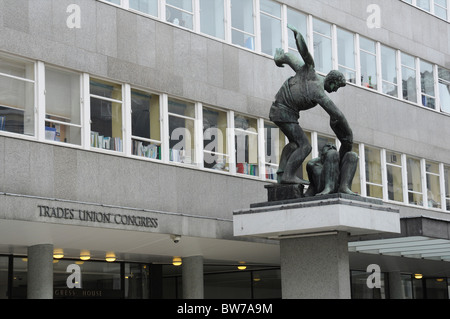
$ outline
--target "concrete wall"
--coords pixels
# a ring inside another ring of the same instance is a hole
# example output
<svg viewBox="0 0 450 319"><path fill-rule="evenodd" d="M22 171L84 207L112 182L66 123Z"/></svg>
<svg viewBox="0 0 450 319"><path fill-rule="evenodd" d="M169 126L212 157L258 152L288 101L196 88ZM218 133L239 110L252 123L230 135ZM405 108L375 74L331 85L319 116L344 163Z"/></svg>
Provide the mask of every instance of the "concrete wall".
<svg viewBox="0 0 450 319"><path fill-rule="evenodd" d="M276 68L272 59L93 0L79 0L82 16L81 29L70 29L66 27L67 8L74 0L0 0L0 50L76 70L180 97L266 118L275 93L292 71ZM232 209L245 207L252 202L265 200L265 193L255 191L263 186L261 182L95 153L0 137L1 160L4 165L0 170L1 191L54 197L176 211L230 218ZM286 4L368 37L443 66L450 68L450 24L399 1L383 0L326 0L308 1L284 0ZM346 115L354 132L355 141L450 164L449 146L447 141L450 131L449 116L428 110L357 87L350 85L333 95L333 99ZM327 116L323 110L317 108L302 114L301 123L305 129L331 134ZM366 23L368 5L374 3L380 5L382 16L382 29L368 29ZM111 175L118 183L109 183ZM199 204L198 198L206 199Z"/></svg>

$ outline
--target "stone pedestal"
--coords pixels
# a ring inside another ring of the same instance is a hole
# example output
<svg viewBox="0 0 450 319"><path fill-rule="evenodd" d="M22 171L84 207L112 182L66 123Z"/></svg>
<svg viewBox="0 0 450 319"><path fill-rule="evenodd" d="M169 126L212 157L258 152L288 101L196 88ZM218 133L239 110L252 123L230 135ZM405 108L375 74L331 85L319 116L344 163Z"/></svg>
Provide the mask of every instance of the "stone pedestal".
<svg viewBox="0 0 450 319"><path fill-rule="evenodd" d="M280 240L280 259L282 282L282 294L283 299L298 298L340 299L350 298L350 287L348 249L348 235L363 235L379 233L400 233L400 219L398 210L387 207L380 201L342 194L331 195L255 204L249 209L234 212L234 235Z"/></svg>
<svg viewBox="0 0 450 319"><path fill-rule="evenodd" d="M268 201L273 202L283 200L289 200L303 198L304 189L304 185L300 184L271 184L264 187L267 189L268 195Z"/></svg>

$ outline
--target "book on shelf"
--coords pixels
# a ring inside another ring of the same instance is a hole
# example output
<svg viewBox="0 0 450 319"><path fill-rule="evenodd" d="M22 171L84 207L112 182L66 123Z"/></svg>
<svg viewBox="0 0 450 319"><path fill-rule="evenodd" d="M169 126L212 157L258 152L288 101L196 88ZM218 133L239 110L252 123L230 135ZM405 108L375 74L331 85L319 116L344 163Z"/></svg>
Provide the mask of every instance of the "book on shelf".
<svg viewBox="0 0 450 319"><path fill-rule="evenodd" d="M57 131L55 127L50 127L46 126L45 129L45 139L48 140L55 141L56 139Z"/></svg>
<svg viewBox="0 0 450 319"><path fill-rule="evenodd" d="M0 130L4 131L5 130L6 118L5 116L0 116Z"/></svg>
<svg viewBox="0 0 450 319"><path fill-rule="evenodd" d="M275 180L277 179L277 169L273 167L267 166L266 167L266 179Z"/></svg>
<svg viewBox="0 0 450 319"><path fill-rule="evenodd" d="M154 144L152 143L148 145L144 145L145 143L141 141L134 140L133 143L133 154L139 156L154 159L161 159L161 149L160 145Z"/></svg>
<svg viewBox="0 0 450 319"><path fill-rule="evenodd" d="M188 156L189 153L183 149L180 150L176 149L170 149L169 152L169 157L170 161L181 163L192 164L192 158L189 154Z"/></svg>
<svg viewBox="0 0 450 319"><path fill-rule="evenodd" d="M237 173L249 175L254 176L258 176L258 166L257 164L243 163L237 163L236 165Z"/></svg>
<svg viewBox="0 0 450 319"><path fill-rule="evenodd" d="M91 147L99 148L101 149L112 150L121 152L123 148L123 146L122 139L118 137L112 137L100 135L98 132L91 132Z"/></svg>

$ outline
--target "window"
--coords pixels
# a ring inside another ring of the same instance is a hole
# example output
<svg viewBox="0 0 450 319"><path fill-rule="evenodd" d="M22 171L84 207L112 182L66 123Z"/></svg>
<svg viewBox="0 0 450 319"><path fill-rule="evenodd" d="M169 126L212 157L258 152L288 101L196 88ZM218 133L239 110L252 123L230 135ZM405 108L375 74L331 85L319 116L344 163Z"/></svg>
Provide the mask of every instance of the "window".
<svg viewBox="0 0 450 319"><path fill-rule="evenodd" d="M428 11L429 13L431 9L430 4L430 0L416 0L417 6L422 9Z"/></svg>
<svg viewBox="0 0 450 319"><path fill-rule="evenodd" d="M397 68L397 64L396 51L388 47L381 45L381 56L382 78L382 91L383 93L394 97L398 97L398 85Z"/></svg>
<svg viewBox="0 0 450 319"><path fill-rule="evenodd" d="M275 55L275 49L282 47L281 32L282 31L281 24L281 5L275 2L268 0L260 0L261 38L261 52L273 56Z"/></svg>
<svg viewBox="0 0 450 319"><path fill-rule="evenodd" d="M338 28L337 31L338 55L338 66L339 70L343 73L347 81L351 83L356 83L356 76L355 53L355 43L354 39L355 37L353 33Z"/></svg>
<svg viewBox="0 0 450 319"><path fill-rule="evenodd" d="M132 9L157 17L158 17L158 0L129 0L129 8Z"/></svg>
<svg viewBox="0 0 450 319"><path fill-rule="evenodd" d="M407 171L408 193L408 203L416 205L423 205L423 201L422 188L420 160L411 157L407 157Z"/></svg>
<svg viewBox="0 0 450 319"><path fill-rule="evenodd" d="M117 5L121 5L121 0L106 0L106 1Z"/></svg>
<svg viewBox="0 0 450 319"><path fill-rule="evenodd" d="M203 127L204 167L221 171L229 171L229 155L227 141L228 113L226 112L208 107L203 107Z"/></svg>
<svg viewBox="0 0 450 319"><path fill-rule="evenodd" d="M255 49L255 40L254 13L253 0L231 0L232 42L234 44L253 50Z"/></svg>
<svg viewBox="0 0 450 319"><path fill-rule="evenodd" d="M191 30L193 30L193 7L192 0L166 0L166 21L170 22L178 26L181 26Z"/></svg>
<svg viewBox="0 0 450 319"><path fill-rule="evenodd" d="M91 147L122 152L123 148L122 121L122 86L118 84L103 81L96 79L91 79L90 84L90 98L91 104L90 108L91 116Z"/></svg>
<svg viewBox="0 0 450 319"><path fill-rule="evenodd" d="M372 289L367 286L367 279L373 274L364 271L360 271L350 270L351 282L351 291L352 299L386 299L387 282L385 274L383 271L380 275L381 279L381 287Z"/></svg>
<svg viewBox="0 0 450 319"><path fill-rule="evenodd" d="M225 27L224 23L225 19L225 9L224 0L200 0L200 30L202 33L210 35L221 39L225 39Z"/></svg>
<svg viewBox="0 0 450 319"><path fill-rule="evenodd" d="M195 120L196 118L195 105L189 102L173 99L170 98L168 102L169 122L169 160L173 162L192 164L196 163L195 152Z"/></svg>
<svg viewBox="0 0 450 319"><path fill-rule="evenodd" d="M357 166L354 177L352 182L351 189L354 193L361 194L361 183L360 170ZM358 155L359 158L359 145L355 143L353 143L353 147L352 151Z"/></svg>
<svg viewBox="0 0 450 319"><path fill-rule="evenodd" d="M382 185L381 162L381 154L380 150L373 148L365 146L365 164L366 186L366 196L370 197L382 199L383 198L382 191Z"/></svg>
<svg viewBox="0 0 450 319"><path fill-rule="evenodd" d="M447 10L447 0L434 0L434 11L435 15L443 19L447 20L448 15Z"/></svg>
<svg viewBox="0 0 450 319"><path fill-rule="evenodd" d="M450 71L443 68L439 67L438 71L439 77L439 88L440 106L440 110L447 113L450 113Z"/></svg>
<svg viewBox="0 0 450 319"><path fill-rule="evenodd" d="M160 113L160 96L135 89L131 89L131 96L132 122L132 154L138 156L154 159L161 159L161 136Z"/></svg>
<svg viewBox="0 0 450 319"><path fill-rule="evenodd" d="M316 69L319 72L326 74L332 69L332 44L331 29L331 25L325 22L315 19L313 21L313 39L314 57Z"/></svg>
<svg viewBox="0 0 450 319"><path fill-rule="evenodd" d="M403 202L403 192L402 169L402 155L394 152L386 151L386 161L387 181L387 185L388 199L394 201Z"/></svg>
<svg viewBox="0 0 450 319"><path fill-rule="evenodd" d="M258 138L257 119L247 117L240 115L235 115L235 138L236 160L236 169L237 173L253 176L259 176L258 167Z"/></svg>
<svg viewBox="0 0 450 319"><path fill-rule="evenodd" d="M306 41L307 37L307 16L304 14L289 8L287 10L287 18L288 24L293 26L294 27L302 34ZM293 53L298 54L295 36L294 37L294 33L289 30L288 33L288 44L289 50Z"/></svg>
<svg viewBox="0 0 450 319"><path fill-rule="evenodd" d="M377 70L376 43L370 40L360 36L360 50L361 72L361 86L377 90Z"/></svg>
<svg viewBox="0 0 450 319"><path fill-rule="evenodd" d="M435 110L435 93L434 76L433 65L430 63L421 60L420 64L421 84L421 91L422 95L421 98L423 107L424 106Z"/></svg>
<svg viewBox="0 0 450 319"><path fill-rule="evenodd" d="M18 60L14 60L6 57L0 56L0 131L4 131L21 134L30 135L35 135L35 68L34 63Z"/></svg>
<svg viewBox="0 0 450 319"><path fill-rule="evenodd" d="M445 194L446 210L449 211L450 211L450 166L446 166L448 165L444 166L444 178L445 190Z"/></svg>
<svg viewBox="0 0 450 319"><path fill-rule="evenodd" d="M426 174L427 196L427 202L429 208L441 208L441 202L440 183L439 164L428 161L425 163L426 169Z"/></svg>
<svg viewBox="0 0 450 319"><path fill-rule="evenodd" d="M417 102L417 96L416 87L417 89L416 80L416 75L415 58L402 52L401 57L402 69L401 67L402 73L402 81L403 99L413 102Z"/></svg>
<svg viewBox="0 0 450 319"><path fill-rule="evenodd" d="M280 159L283 149L286 144L286 137L277 126L271 123L266 122L264 123L265 151L265 175L266 179L273 180L277 180L277 171L280 163Z"/></svg>
<svg viewBox="0 0 450 319"><path fill-rule="evenodd" d="M80 74L60 70L49 67L46 67L45 74L45 91L46 109L45 136L46 140L57 141L73 144L81 145L81 93Z"/></svg>

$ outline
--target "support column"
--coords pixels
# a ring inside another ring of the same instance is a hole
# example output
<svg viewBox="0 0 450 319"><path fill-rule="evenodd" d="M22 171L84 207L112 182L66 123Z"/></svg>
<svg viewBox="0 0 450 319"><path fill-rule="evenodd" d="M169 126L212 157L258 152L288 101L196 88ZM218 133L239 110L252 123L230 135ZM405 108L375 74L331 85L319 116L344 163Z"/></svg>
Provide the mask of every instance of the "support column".
<svg viewBox="0 0 450 319"><path fill-rule="evenodd" d="M28 280L27 297L29 299L53 299L53 245L49 244L43 244L28 247L28 272L27 276Z"/></svg>
<svg viewBox="0 0 450 319"><path fill-rule="evenodd" d="M282 299L351 299L348 251L348 234L345 232L340 232L330 235L324 235L286 239L281 239L280 244L282 291Z"/></svg>
<svg viewBox="0 0 450 319"><path fill-rule="evenodd" d="M203 256L195 256L183 258L182 273L182 283L183 299L204 299L204 291L203 268Z"/></svg>

